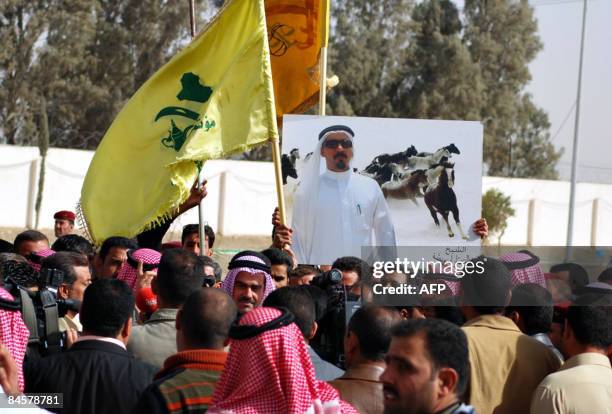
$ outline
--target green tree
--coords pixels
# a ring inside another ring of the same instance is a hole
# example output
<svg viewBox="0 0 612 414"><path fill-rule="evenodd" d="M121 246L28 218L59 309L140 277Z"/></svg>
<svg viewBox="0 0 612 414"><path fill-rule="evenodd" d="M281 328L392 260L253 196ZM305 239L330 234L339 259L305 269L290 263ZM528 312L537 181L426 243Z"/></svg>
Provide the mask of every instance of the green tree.
<svg viewBox="0 0 612 414"><path fill-rule="evenodd" d="M388 117L397 116L390 99L393 92L392 87L396 82L401 62L401 50L407 45L408 35L408 24L413 0L382 0L373 2L368 0L340 0L332 3L332 14L334 21L330 37L329 58L330 71L339 77L340 82L327 97L331 115L377 116Z"/></svg>
<svg viewBox="0 0 612 414"><path fill-rule="evenodd" d="M507 220L515 215L515 211L511 206L511 199L502 192L495 189L489 189L482 197L482 216L486 219L488 226L490 235L496 235L498 240L498 246L507 227Z"/></svg>
<svg viewBox="0 0 612 414"><path fill-rule="evenodd" d="M460 38L462 28L458 8L449 0L427 0L417 5L413 10L409 44L398 85L393 89L397 91L396 110L402 117L416 118L479 120L483 90L478 66L473 63L469 51Z"/></svg>
<svg viewBox="0 0 612 414"><path fill-rule="evenodd" d="M80 148L95 148L104 130L98 131L103 123L108 121L109 109L101 104L108 96L109 85L97 82L91 76L93 69L102 65L95 53L95 45L98 41L97 24L102 11L96 0L67 0L59 3L52 14L47 17L48 27L45 42L40 48L37 60L32 70L35 80L32 85L47 101L50 146ZM120 79L115 79L120 86L124 82ZM114 68L113 62L109 62L108 68ZM92 114L92 108L97 108L96 113ZM116 46L110 44L106 47Z"/></svg>
<svg viewBox="0 0 612 414"><path fill-rule="evenodd" d="M517 107L517 112L510 133L512 144L509 158L510 176L526 178L535 177L545 179L557 179L558 175L555 166L562 154L562 150L558 152L550 141L550 135L549 131L550 125L547 114L532 102L530 95L524 93Z"/></svg>
<svg viewBox="0 0 612 414"><path fill-rule="evenodd" d="M9 144L34 144L38 141L35 135L36 128L35 115L38 111L37 92L32 86L34 78L31 71L36 59L35 49L36 45L44 34L48 26L47 17L53 13L54 1L45 1L3 0L0 4L0 133L0 139Z"/></svg>
<svg viewBox="0 0 612 414"><path fill-rule="evenodd" d="M84 0L40 1L10 0L0 7L0 39L3 45L0 57L0 106L1 135L9 144L35 144L37 132L32 114L38 106L37 96L47 97L50 142L52 146L94 149L119 110L137 89L181 47L189 41L189 22L188 1L126 0ZM196 0L199 17L205 12L211 2L204 0ZM204 27L201 20L197 27Z"/></svg>
<svg viewBox="0 0 612 414"><path fill-rule="evenodd" d="M531 78L528 66L542 46L537 33L537 22L533 14L533 10L526 0L515 1L497 0L466 0L464 9L465 19L465 31L463 39L471 54L473 60L480 68L481 75L485 88L484 99L479 118L483 121L485 134L484 147L484 155L489 175L512 175L548 178L555 178L554 164L560 155L554 150L544 130L548 128L548 121L544 113L531 102L529 97L525 97L524 88ZM513 139L521 143L521 147L534 136L529 144L531 151L522 153L524 163L513 166L509 163L511 159L510 147ZM525 164L530 166L527 170L521 169ZM528 135L520 136L520 132Z"/></svg>

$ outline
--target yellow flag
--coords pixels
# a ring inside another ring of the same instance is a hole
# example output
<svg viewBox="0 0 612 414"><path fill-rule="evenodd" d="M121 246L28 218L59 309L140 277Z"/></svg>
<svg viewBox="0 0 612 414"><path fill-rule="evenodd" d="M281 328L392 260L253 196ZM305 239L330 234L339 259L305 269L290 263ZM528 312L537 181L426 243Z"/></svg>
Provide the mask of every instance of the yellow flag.
<svg viewBox="0 0 612 414"><path fill-rule="evenodd" d="M270 139L278 137L270 61L263 0L232 0L223 8L202 33L143 84L117 116L101 142L90 165L81 193L81 212L90 235L97 244L111 236L132 237L169 217L188 196L190 188L197 176L200 162L244 150Z"/></svg>
<svg viewBox="0 0 612 414"><path fill-rule="evenodd" d="M266 10L276 105L276 111L279 118L286 113L302 113L318 101L319 89L319 68L320 48L327 45L327 41L329 22L329 0L266 0Z"/></svg>

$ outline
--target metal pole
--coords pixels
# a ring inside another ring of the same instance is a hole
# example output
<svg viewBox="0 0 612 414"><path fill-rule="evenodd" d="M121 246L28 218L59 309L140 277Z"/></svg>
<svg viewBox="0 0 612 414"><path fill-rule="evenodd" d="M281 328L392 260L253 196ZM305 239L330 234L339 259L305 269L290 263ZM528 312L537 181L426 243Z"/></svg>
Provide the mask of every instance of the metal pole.
<svg viewBox="0 0 612 414"><path fill-rule="evenodd" d="M581 88L583 63L584 45L586 24L587 0L583 0L582 30L581 39L578 79L575 121L573 145L571 179L569 207L566 247L566 254L565 261L567 262L571 260L573 240L573 231L575 203L575 198L577 175L578 152L579 146L578 140L579 136L580 109L581 97Z"/></svg>
<svg viewBox="0 0 612 414"><path fill-rule="evenodd" d="M195 10L195 7L194 0L189 0L189 10L191 37L194 38L196 34Z"/></svg>
<svg viewBox="0 0 612 414"><path fill-rule="evenodd" d="M205 230L205 220L203 204L203 199L198 206L198 214L199 220L198 224L199 228L200 250L200 256L205 256L206 247ZM196 34L195 7L194 0L189 0L189 10L190 28L191 38L193 39ZM198 179L198 187L201 187L204 180L203 168L199 170Z"/></svg>

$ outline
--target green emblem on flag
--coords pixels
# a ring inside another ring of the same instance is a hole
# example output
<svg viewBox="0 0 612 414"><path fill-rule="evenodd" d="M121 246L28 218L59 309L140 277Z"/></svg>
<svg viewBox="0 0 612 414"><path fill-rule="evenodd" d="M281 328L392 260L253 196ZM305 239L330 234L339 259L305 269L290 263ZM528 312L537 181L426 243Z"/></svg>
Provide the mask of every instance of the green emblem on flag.
<svg viewBox="0 0 612 414"><path fill-rule="evenodd" d="M196 122L182 129L178 128L173 118L167 136L162 138L161 142L165 147L173 149L178 152L191 134L198 129L204 128L206 132L216 125L214 120L208 120L205 115L205 120L202 120L200 114L190 109L176 106L168 106L159 111L155 118L156 121L165 116L178 116L190 119ZM186 100L201 103L205 103L210 97L213 91L211 87L201 84L199 76L190 72L182 74L181 81L182 88L176 97L181 101Z"/></svg>

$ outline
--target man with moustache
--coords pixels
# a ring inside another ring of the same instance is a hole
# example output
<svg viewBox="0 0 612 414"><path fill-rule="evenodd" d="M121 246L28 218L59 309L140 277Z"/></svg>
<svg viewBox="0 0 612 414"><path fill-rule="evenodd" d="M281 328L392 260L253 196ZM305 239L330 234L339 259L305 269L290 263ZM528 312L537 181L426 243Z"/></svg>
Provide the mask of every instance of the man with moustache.
<svg viewBox="0 0 612 414"><path fill-rule="evenodd" d="M293 216L293 241L292 248L298 263L319 264L330 264L337 258L343 256L361 256L361 246L395 246L396 242L394 228L386 201L378 184L371 178L355 173L351 167L353 156L353 139L355 135L352 129L344 125L334 125L320 131L318 144L302 174L302 179L295 196ZM325 167L323 172L321 166L323 158Z"/></svg>
<svg viewBox="0 0 612 414"><path fill-rule="evenodd" d="M461 399L467 388L470 374L467 337L464 332L458 327L449 322L438 319L414 319L399 323L393 328L390 346L385 358L386 367L379 380L383 383L384 414L475 414L473 407L462 403Z"/></svg>
<svg viewBox="0 0 612 414"><path fill-rule="evenodd" d="M221 288L232 297L236 305L239 316L241 316L257 307L259 307L267 296L275 289L275 285L270 273L271 269L270 260L264 255L258 252L252 251L243 251L236 254L231 260L228 266L228 272L225 278L221 284Z"/></svg>

